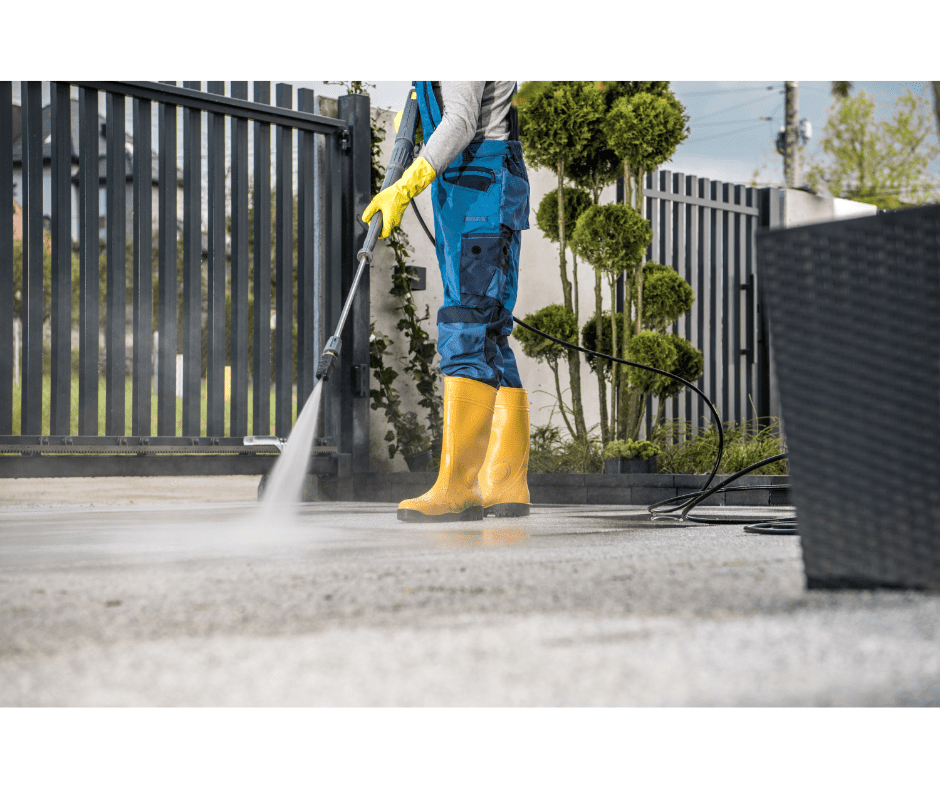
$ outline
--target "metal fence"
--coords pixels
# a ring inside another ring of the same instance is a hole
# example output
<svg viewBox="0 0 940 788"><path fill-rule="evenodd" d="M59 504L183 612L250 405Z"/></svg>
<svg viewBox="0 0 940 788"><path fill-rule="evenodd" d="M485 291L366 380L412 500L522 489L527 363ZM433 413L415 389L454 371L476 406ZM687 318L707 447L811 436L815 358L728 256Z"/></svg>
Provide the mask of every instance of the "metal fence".
<svg viewBox="0 0 940 788"><path fill-rule="evenodd" d="M314 92L298 89L295 110L291 85L277 84L272 107L270 83L255 82L250 102L247 82L232 82L227 97L224 82L201 82L49 82L50 105L42 107L42 82L21 82L21 105L13 104L12 82L0 84L0 224L0 475L133 475L137 473L258 473L270 466L273 442L250 439L272 434L284 440L313 387L315 366L327 327L335 326L366 229L358 220L369 196L370 128L367 96L342 96L336 118L314 113ZM368 369L369 288L364 282L344 331L341 367L325 397L317 470L329 473L344 465L368 470L368 393L354 389L362 368ZM22 273L14 290L14 177L21 205ZM14 299L21 301L21 337L14 349ZM103 429L99 428L99 384L104 378ZM73 254L78 253L77 293L73 293ZM103 364L99 365L99 333L104 330ZM104 94L106 109L102 125L98 97ZM73 330L77 335L77 364L73 364ZM182 357L182 380L177 379L177 354ZM182 140L178 139L178 113L182 113ZM14 403L19 409L18 429L14 428Z"/></svg>
<svg viewBox="0 0 940 788"><path fill-rule="evenodd" d="M755 268L756 230L761 224L761 205L770 191L664 171L647 174L644 193L646 216L652 226L653 238L645 259L671 267L691 284L696 296L693 308L676 322L672 329L704 353L704 376L695 384L713 401L723 421L739 422L769 415L768 360ZM664 419L679 419L699 425L712 421L706 405L692 391L670 398L664 410ZM647 432L659 407L654 397L647 411Z"/></svg>

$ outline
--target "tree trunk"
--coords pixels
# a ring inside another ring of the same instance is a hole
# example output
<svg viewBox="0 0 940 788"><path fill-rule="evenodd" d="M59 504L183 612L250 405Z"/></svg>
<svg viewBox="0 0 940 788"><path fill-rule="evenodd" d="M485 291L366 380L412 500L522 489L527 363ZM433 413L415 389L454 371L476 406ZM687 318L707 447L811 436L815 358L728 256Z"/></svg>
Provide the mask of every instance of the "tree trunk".
<svg viewBox="0 0 940 788"><path fill-rule="evenodd" d="M643 264L641 260L636 275L636 332L642 331L642 307L643 285ZM635 174L635 190L634 195L636 202L634 206L641 215L643 214L643 194L642 190L643 176L642 170L638 168Z"/></svg>
<svg viewBox="0 0 940 788"><path fill-rule="evenodd" d="M630 390L629 395L629 414L627 434L629 440L639 440L639 436L646 410L646 397L639 391Z"/></svg>
<svg viewBox="0 0 940 788"><path fill-rule="evenodd" d="M940 135L940 82L933 80L932 84L935 100L934 108L937 122L937 131L939 137Z"/></svg>
<svg viewBox="0 0 940 788"><path fill-rule="evenodd" d="M556 386L556 391L558 399L560 412L567 428L572 437L576 437L577 433L572 427L565 410L560 384L560 381L557 362L551 362L550 360L549 364L553 372Z"/></svg>
<svg viewBox="0 0 940 788"><path fill-rule="evenodd" d="M559 160L557 165L558 181L559 257L565 307L575 313L572 301L572 287L567 275L565 219L563 190L564 176L564 160ZM571 386L572 410L576 430L578 435L586 434L581 395L580 360L578 351L567 349L567 356Z"/></svg>
<svg viewBox="0 0 940 788"><path fill-rule="evenodd" d="M602 443L606 445L611 440L608 420L606 383L604 370L600 359L597 359L597 371L601 427ZM603 326L602 307L602 280L601 273L595 269L595 325L598 347L599 349Z"/></svg>
<svg viewBox="0 0 940 788"><path fill-rule="evenodd" d="M566 248L565 217L563 193L564 169L564 161L560 159L557 165L558 181L558 224L559 246L559 257L560 273L562 282L564 303L565 307L573 311L572 300L572 289L567 272Z"/></svg>
<svg viewBox="0 0 940 788"><path fill-rule="evenodd" d="M572 273L573 285L573 310L576 320L576 325L580 326L579 313L579 292L577 268L577 258L573 251L572 255L573 263Z"/></svg>

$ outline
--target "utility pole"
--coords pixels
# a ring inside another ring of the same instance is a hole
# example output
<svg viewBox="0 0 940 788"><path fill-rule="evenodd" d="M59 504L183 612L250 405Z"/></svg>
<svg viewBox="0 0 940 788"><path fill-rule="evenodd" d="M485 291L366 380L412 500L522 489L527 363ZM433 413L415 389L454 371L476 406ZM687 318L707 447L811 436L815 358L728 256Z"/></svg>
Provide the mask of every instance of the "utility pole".
<svg viewBox="0 0 940 788"><path fill-rule="evenodd" d="M799 105L798 82L788 80L785 84L785 111L784 168L785 178L788 188L797 188L800 184L799 147Z"/></svg>

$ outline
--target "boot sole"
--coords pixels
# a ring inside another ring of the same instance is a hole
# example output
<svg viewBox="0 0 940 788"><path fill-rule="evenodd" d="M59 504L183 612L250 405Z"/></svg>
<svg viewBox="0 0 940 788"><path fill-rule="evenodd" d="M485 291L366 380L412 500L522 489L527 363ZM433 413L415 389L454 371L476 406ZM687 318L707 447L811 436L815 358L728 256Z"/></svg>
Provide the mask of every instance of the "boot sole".
<svg viewBox="0 0 940 788"><path fill-rule="evenodd" d="M456 522L482 520L484 515L482 506L474 506L460 512L431 515L412 509L397 509L397 517L399 521L412 522Z"/></svg>
<svg viewBox="0 0 940 788"><path fill-rule="evenodd" d="M530 515L530 505L521 503L505 503L498 504L485 508L484 513L487 516L504 517L525 517Z"/></svg>

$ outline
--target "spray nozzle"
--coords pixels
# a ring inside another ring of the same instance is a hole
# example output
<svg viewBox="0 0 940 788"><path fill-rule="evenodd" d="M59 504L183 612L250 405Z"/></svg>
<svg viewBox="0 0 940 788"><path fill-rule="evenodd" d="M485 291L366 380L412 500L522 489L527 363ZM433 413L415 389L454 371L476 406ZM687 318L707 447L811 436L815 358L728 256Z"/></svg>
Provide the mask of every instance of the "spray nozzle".
<svg viewBox="0 0 940 788"><path fill-rule="evenodd" d="M317 380L328 380L332 373L337 360L341 345L341 339L337 336L332 336L328 341L320 358L315 376Z"/></svg>

